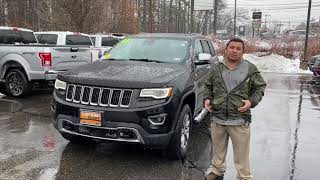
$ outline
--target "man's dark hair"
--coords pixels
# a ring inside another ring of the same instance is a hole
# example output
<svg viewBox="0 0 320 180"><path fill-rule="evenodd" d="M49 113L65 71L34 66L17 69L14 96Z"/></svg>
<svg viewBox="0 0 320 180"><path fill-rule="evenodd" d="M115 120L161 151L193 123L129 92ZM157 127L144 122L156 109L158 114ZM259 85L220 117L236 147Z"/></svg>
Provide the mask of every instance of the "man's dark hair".
<svg viewBox="0 0 320 180"><path fill-rule="evenodd" d="M242 43L243 47L243 52L245 48L245 45L242 39L238 38L231 38L233 39L229 40L226 46L226 50L227 49L230 43L233 42L238 42Z"/></svg>

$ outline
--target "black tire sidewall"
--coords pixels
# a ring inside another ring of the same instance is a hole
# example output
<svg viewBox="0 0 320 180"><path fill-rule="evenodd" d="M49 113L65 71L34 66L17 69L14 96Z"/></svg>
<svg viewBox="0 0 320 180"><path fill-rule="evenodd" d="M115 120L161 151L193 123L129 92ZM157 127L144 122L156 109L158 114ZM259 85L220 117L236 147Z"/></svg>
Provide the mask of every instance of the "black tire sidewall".
<svg viewBox="0 0 320 180"><path fill-rule="evenodd" d="M185 104L180 112L176 128L175 129L174 133L171 139L171 141L168 148L168 157L171 159L184 159L186 155L188 147L189 147L190 143L192 126L192 112L188 104ZM187 144L185 149L182 149L181 146L181 133L183 126L183 119L186 114L189 114L190 118L189 131L189 136Z"/></svg>
<svg viewBox="0 0 320 180"><path fill-rule="evenodd" d="M13 69L11 70L6 74L5 79L5 83L6 91L7 95L15 97L22 97L26 95L30 92L30 85L25 75L21 70L17 69ZM18 95L14 95L11 90L9 86L9 78L12 74L16 74L20 76L23 82L22 83L23 88L22 93Z"/></svg>

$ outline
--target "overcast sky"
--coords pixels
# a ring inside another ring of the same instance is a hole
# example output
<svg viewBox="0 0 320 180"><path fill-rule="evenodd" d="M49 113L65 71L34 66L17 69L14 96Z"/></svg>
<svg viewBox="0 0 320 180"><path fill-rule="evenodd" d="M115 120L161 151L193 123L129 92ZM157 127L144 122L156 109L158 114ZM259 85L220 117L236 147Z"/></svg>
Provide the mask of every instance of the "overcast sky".
<svg viewBox="0 0 320 180"><path fill-rule="evenodd" d="M307 16L307 9L309 0L237 0L238 7L244 8L253 11L255 8L263 12L263 22L265 19L265 14L267 14L267 21L271 20L274 21L280 21L288 24L290 20L290 25L296 25L302 22L306 22ZM312 4L311 17L312 17L318 20L320 19L320 0L312 0ZM210 7L209 8L213 6L213 0L195 0L195 9ZM224 0L226 3L228 8L234 8L234 4L235 0ZM252 11L249 16L252 17Z"/></svg>

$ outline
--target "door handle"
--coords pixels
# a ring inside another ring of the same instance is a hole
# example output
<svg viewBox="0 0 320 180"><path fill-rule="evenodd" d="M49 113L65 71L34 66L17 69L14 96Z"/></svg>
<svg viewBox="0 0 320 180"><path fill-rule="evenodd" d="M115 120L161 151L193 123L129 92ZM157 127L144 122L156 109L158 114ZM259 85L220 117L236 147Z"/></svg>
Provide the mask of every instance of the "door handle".
<svg viewBox="0 0 320 180"><path fill-rule="evenodd" d="M72 56L70 57L72 58L76 58L78 56L74 55Z"/></svg>

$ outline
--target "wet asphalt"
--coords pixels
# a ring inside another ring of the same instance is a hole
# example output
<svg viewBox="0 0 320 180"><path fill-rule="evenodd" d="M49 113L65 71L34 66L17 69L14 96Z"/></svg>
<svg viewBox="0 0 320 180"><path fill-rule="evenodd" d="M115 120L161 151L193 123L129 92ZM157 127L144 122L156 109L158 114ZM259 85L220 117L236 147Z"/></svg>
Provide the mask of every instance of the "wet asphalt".
<svg viewBox="0 0 320 180"><path fill-rule="evenodd" d="M92 145L73 145L66 140L52 127L50 106L52 90L35 91L30 97L22 99L11 98L4 96L0 97L0 180L37 179L41 180L62 179L80 179L137 180L147 180L151 179L168 180L177 180L188 179L195 180L204 179L204 173L210 162L211 151L210 138L207 121L195 125L192 134L192 142L185 161L171 161L165 158L162 153L156 150L145 149L139 145L108 142ZM265 96L259 106L254 109L251 135L251 164L254 180L318 180L320 162L320 85L316 85L310 75L295 75L268 73L263 74L268 84ZM230 145L228 150L226 180L236 179L236 171L234 167L232 153L232 146Z"/></svg>

